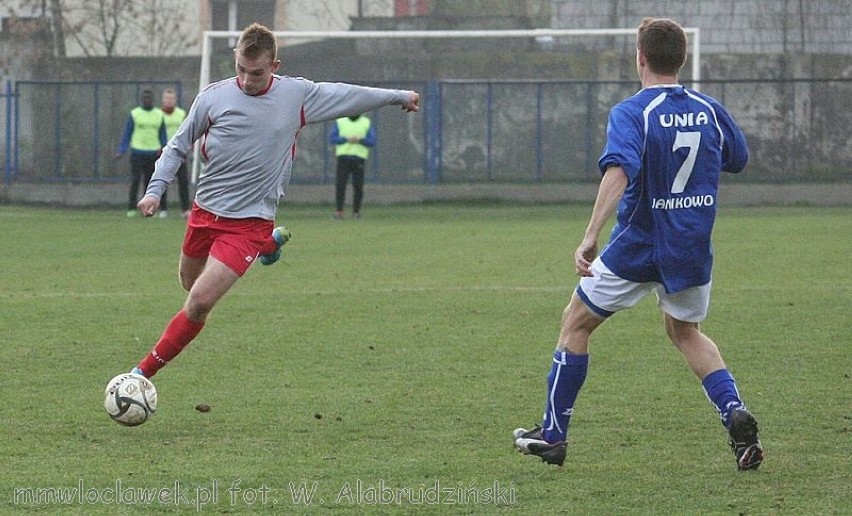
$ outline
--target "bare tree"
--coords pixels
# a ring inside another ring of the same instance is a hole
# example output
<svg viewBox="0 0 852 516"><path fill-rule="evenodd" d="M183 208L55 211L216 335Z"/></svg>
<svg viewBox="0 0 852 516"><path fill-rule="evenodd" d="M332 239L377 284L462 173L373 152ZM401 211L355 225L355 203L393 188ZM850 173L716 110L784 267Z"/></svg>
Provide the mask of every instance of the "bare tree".
<svg viewBox="0 0 852 516"><path fill-rule="evenodd" d="M184 10L174 9L174 3L166 0L48 0L21 0L22 6L36 12L40 9L43 17L49 19L54 38L54 47L56 56L66 56L67 40L73 41L86 56L114 56L131 54L154 55L172 55L179 52L189 41L182 27L188 18Z"/></svg>
<svg viewBox="0 0 852 516"><path fill-rule="evenodd" d="M49 39L49 30L44 19L40 18L25 17L19 18L13 13L12 18L5 23L4 30L0 35L0 79L13 78L31 78L32 71L39 63L51 56L52 51Z"/></svg>
<svg viewBox="0 0 852 516"><path fill-rule="evenodd" d="M101 45L107 56L114 56L116 43L127 21L133 14L133 4L131 0L87 0L78 6L78 12L82 13L81 20L95 20L96 24L88 24L84 21L79 22L80 30L74 34L78 36L86 34L92 36L87 39ZM77 37L77 41L83 46L81 38Z"/></svg>
<svg viewBox="0 0 852 516"><path fill-rule="evenodd" d="M195 41L186 32L188 17L182 10L174 9L174 1L164 0L136 0L138 15L128 20L128 26L133 28L135 33L141 34L144 38L143 44L140 49L142 54L152 56L163 56L180 54L185 47Z"/></svg>
<svg viewBox="0 0 852 516"><path fill-rule="evenodd" d="M62 8L60 0L50 0L50 13L51 27L53 35L54 50L56 55L60 57L66 57L66 52L64 26L62 19ZM46 18L48 14L43 11L42 15Z"/></svg>

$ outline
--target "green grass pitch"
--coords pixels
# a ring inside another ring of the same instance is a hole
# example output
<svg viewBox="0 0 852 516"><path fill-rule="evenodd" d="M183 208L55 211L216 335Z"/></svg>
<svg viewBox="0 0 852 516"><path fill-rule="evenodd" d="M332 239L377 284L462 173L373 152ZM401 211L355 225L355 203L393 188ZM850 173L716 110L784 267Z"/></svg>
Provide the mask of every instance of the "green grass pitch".
<svg viewBox="0 0 852 516"><path fill-rule="evenodd" d="M147 424L129 429L111 422L102 407L103 387L113 375L128 370L148 351L185 298L176 278L183 220L125 219L123 212L0 206L0 511L87 514L157 512L400 513L416 510L429 513L608 514L852 514L852 378L850 339L852 304L852 210L845 208L721 208L715 234L716 262L711 313L702 328L717 342L760 426L767 459L758 472L737 473L724 431L699 385L666 337L653 298L613 318L593 336L590 374L576 406L566 464L558 469L513 451L511 429L534 424L542 415L545 381L562 311L576 282L571 259L591 211L588 205L454 204L368 207L362 220L332 221L329 208L284 205L278 216L294 233L281 262L271 267L254 266L215 309L199 338L153 380L159 391L159 411ZM194 409L201 402L213 408L205 414Z"/></svg>

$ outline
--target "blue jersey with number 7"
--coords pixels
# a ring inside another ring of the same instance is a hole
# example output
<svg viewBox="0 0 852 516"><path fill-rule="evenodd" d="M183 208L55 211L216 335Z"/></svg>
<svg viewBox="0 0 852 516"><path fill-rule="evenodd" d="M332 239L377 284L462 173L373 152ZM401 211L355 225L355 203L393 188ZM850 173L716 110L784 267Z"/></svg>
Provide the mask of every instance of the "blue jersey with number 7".
<svg viewBox="0 0 852 516"><path fill-rule="evenodd" d="M748 162L748 150L744 135L731 116L719 102L712 98L679 85L667 85L646 88L619 103L611 110L608 122L606 146L598 163L602 172L612 166L621 166L628 177L628 183L617 210L617 222L612 231L610 240L599 256L605 265L621 278L636 282L657 282L663 284L667 293L674 293L710 282L713 259L711 235L715 220L720 171L739 173Z"/></svg>

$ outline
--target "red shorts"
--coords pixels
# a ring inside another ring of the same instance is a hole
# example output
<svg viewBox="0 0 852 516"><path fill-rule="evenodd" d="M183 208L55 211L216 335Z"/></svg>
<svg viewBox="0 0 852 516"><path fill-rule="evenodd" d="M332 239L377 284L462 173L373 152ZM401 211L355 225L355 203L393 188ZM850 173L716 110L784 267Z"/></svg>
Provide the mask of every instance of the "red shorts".
<svg viewBox="0 0 852 516"><path fill-rule="evenodd" d="M202 259L212 256L223 263L240 276L244 275L259 255L274 252L276 246L271 237L274 226L273 221L257 218L234 219L221 217L207 211L193 203L182 248L183 254L191 258Z"/></svg>

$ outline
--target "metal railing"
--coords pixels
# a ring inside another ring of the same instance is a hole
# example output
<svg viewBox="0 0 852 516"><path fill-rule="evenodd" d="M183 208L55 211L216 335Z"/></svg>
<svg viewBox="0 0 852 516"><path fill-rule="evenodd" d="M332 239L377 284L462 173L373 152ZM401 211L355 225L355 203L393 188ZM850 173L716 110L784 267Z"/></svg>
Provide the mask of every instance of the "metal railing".
<svg viewBox="0 0 852 516"><path fill-rule="evenodd" d="M417 115L404 115L395 110L383 109L370 114L378 132L378 144L371 153L367 180L387 184L530 183L597 181L597 159L603 146L608 112L614 104L638 91L637 81L455 81L449 80L420 83L379 84L379 86L420 90L423 110ZM126 181L129 163L112 159L127 118L143 86L180 88L180 82L53 82L25 81L6 84L0 107L0 127L3 132L3 182L8 185L12 182L93 182ZM852 180L852 148L848 129L852 124L852 79L817 79L702 81L701 90L722 102L743 128L750 146L751 160L743 179L771 182ZM333 147L326 142L331 123L308 125L300 135L293 177L295 183L317 184L333 182Z"/></svg>

